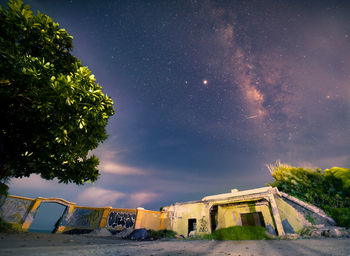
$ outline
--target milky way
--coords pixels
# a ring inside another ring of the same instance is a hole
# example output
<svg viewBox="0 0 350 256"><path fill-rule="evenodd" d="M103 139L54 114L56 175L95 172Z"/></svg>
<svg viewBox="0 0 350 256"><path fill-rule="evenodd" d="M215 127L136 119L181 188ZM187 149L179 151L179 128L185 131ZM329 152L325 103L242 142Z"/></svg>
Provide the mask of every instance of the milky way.
<svg viewBox="0 0 350 256"><path fill-rule="evenodd" d="M236 187L240 189L263 186L271 179L265 165L280 160L294 165L325 168L336 166L350 167L350 15L350 4L345 1L221 1L102 1L24 1L35 9L47 14L74 36L74 53L91 69L104 90L116 103L116 114L109 122L108 131L111 137L94 152L100 157L102 174L98 183L82 187L58 185L54 182L47 183L34 176L29 180L14 180L10 193L38 196L58 196L81 204L100 205L108 204L118 207L131 207L142 206L152 208L178 201L198 199L205 195L224 192ZM38 185L50 187L49 192L38 189Z"/></svg>

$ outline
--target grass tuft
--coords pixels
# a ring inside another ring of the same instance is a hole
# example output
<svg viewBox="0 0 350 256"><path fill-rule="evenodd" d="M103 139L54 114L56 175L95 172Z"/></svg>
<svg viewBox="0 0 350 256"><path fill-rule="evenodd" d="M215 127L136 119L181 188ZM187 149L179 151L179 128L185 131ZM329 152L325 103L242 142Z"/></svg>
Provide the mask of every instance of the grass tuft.
<svg viewBox="0 0 350 256"><path fill-rule="evenodd" d="M161 239L164 238L175 238L177 233L171 230L159 230L157 231L153 230L147 230L149 238L155 240Z"/></svg>
<svg viewBox="0 0 350 256"><path fill-rule="evenodd" d="M305 216L306 220L308 221L313 225L317 224L316 223L315 219L309 214Z"/></svg>

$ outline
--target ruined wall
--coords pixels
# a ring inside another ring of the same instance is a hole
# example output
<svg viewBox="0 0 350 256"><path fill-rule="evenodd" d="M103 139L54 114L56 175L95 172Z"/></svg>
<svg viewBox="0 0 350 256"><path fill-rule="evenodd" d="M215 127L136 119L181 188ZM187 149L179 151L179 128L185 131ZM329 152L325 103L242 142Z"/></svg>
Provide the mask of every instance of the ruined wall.
<svg viewBox="0 0 350 256"><path fill-rule="evenodd" d="M148 229L157 230L163 229L164 223L162 223L162 213L158 211L152 211L141 209L137 209L137 217L135 229L144 228Z"/></svg>
<svg viewBox="0 0 350 256"><path fill-rule="evenodd" d="M35 218L36 214L40 209L40 205L45 202L56 203L66 206L66 209L62 215L57 221L56 233L87 232L100 228L106 228L113 232L119 232L125 229L143 228L156 230L165 229L171 229L170 223L166 213L157 211L150 211L142 209L121 209L109 207L87 207L77 206L73 203L64 200L59 198L43 198L39 197L35 199L9 195L11 196L0 198L0 216L5 221L16 225L19 230L27 231Z"/></svg>
<svg viewBox="0 0 350 256"><path fill-rule="evenodd" d="M164 228L162 229L168 230L172 230L171 222L171 218L170 220L168 212L163 211L161 216L162 226L160 226Z"/></svg>
<svg viewBox="0 0 350 256"><path fill-rule="evenodd" d="M69 232L75 230L88 232L100 228L104 227L114 232L118 232L127 228L135 228L136 219L137 213L137 209L118 209L110 207L96 208L98 207L87 207L77 206L73 203L64 200L59 198L43 198L39 197L35 199L9 195L8 197L0 197L0 216L4 221L15 225L18 230L28 231L39 210L40 212L40 205L47 202L60 204L66 206L66 209L62 215L57 221L56 233L60 233ZM140 218L141 223L141 227L154 226L153 224L152 218L145 214L146 221ZM160 218L160 212L155 212L153 213L155 220L158 216L158 221L157 228L159 228ZM151 221L150 225L147 221Z"/></svg>
<svg viewBox="0 0 350 256"><path fill-rule="evenodd" d="M270 209L268 201L261 201L259 202L243 202L232 204L218 206L218 225L217 229L230 227L233 226L242 226L241 215L242 214L248 213L261 212L267 229L271 234L276 235L276 230L274 221Z"/></svg>
<svg viewBox="0 0 350 256"><path fill-rule="evenodd" d="M282 223L285 233L290 234L295 233L299 231L304 227L302 226L308 225L308 223L302 214L299 212L293 207L287 203L281 198L276 196L275 199L278 208Z"/></svg>
<svg viewBox="0 0 350 256"><path fill-rule="evenodd" d="M111 209L108 214L107 219L107 221L105 227L111 230L118 231L119 231L130 228L134 228L136 220L136 210L132 209Z"/></svg>
<svg viewBox="0 0 350 256"><path fill-rule="evenodd" d="M316 226L317 225L324 225L329 226L336 225L335 221L327 215L324 211L317 207L313 205L311 205L300 200L285 193L281 192L284 196L280 199L282 200L289 205L294 208L297 213L301 216L300 218L302 221L303 226L307 226L312 225L306 218L310 218L314 220ZM290 200L290 199L294 199L295 201Z"/></svg>
<svg viewBox="0 0 350 256"><path fill-rule="evenodd" d="M73 230L83 230L87 231L99 228L106 228L113 233L117 233L125 229L138 229L143 228L157 230L166 228L170 229L171 227L165 221L165 213L157 211L152 211L141 209L119 209L108 207L103 208L81 207L77 206L69 214L69 210L63 219L58 230L59 233L69 233Z"/></svg>
<svg viewBox="0 0 350 256"><path fill-rule="evenodd" d="M0 215L2 219L6 222L13 224L20 230L23 223L35 200L33 199L23 197L15 196L9 196L7 197L1 197L0 202L1 207L0 210Z"/></svg>
<svg viewBox="0 0 350 256"><path fill-rule="evenodd" d="M136 209L119 209L108 207L101 208L87 207L83 207L77 206L72 209L68 210L64 216L57 231L59 233L69 233L73 230L79 231L79 230L87 232L100 228L105 228L109 229L113 233L119 232L125 229L130 228L134 229L136 220Z"/></svg>
<svg viewBox="0 0 350 256"><path fill-rule="evenodd" d="M195 203L176 204L170 206L166 208L168 215L169 220L171 229L181 235L188 237L188 227L189 219L196 219L196 235L200 235L207 234L211 232L210 227L210 213L209 215L210 204L203 202L193 202Z"/></svg>
<svg viewBox="0 0 350 256"><path fill-rule="evenodd" d="M105 208L99 208L81 207L77 206L72 213L65 216L59 225L64 227L64 229L61 228L60 231L66 232L73 229L84 229L91 230L99 228L103 213L104 209Z"/></svg>

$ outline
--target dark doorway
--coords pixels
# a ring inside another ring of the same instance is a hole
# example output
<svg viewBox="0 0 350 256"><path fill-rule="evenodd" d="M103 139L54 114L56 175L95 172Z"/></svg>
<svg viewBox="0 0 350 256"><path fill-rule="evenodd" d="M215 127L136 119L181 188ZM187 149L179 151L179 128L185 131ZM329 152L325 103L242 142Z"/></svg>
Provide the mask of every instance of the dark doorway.
<svg viewBox="0 0 350 256"><path fill-rule="evenodd" d="M262 213L260 212L256 212L252 213L240 214L242 223L242 226L260 226L265 227L264 219Z"/></svg>
<svg viewBox="0 0 350 256"><path fill-rule="evenodd" d="M211 232L214 232L216 230L218 222L218 206L213 206L210 211L210 216L211 228Z"/></svg>
<svg viewBox="0 0 350 256"><path fill-rule="evenodd" d="M28 231L30 232L45 233L51 233L55 231L57 222L60 220L66 208L66 206L56 203L47 203L43 202L45 203L41 203L34 219Z"/></svg>
<svg viewBox="0 0 350 256"><path fill-rule="evenodd" d="M188 219L188 234L192 231L196 231L197 229L196 219Z"/></svg>

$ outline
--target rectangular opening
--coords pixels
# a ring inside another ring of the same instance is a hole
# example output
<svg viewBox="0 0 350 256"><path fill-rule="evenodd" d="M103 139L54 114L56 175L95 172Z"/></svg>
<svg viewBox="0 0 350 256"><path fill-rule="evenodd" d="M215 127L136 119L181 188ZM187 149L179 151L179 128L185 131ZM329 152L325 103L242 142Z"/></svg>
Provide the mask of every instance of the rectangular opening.
<svg viewBox="0 0 350 256"><path fill-rule="evenodd" d="M188 219L188 235L191 231L195 231L197 230L196 219Z"/></svg>
<svg viewBox="0 0 350 256"><path fill-rule="evenodd" d="M67 207L63 205L57 203L51 202L42 202L39 206L32 222L28 231L30 232L41 233L51 233L55 232Z"/></svg>
<svg viewBox="0 0 350 256"><path fill-rule="evenodd" d="M211 232L214 232L216 230L218 223L218 206L213 206L210 211L210 216L211 228Z"/></svg>
<svg viewBox="0 0 350 256"><path fill-rule="evenodd" d="M242 223L242 226L260 226L265 227L264 219L262 213L260 212L253 212L255 213L250 213L240 214L241 219Z"/></svg>

